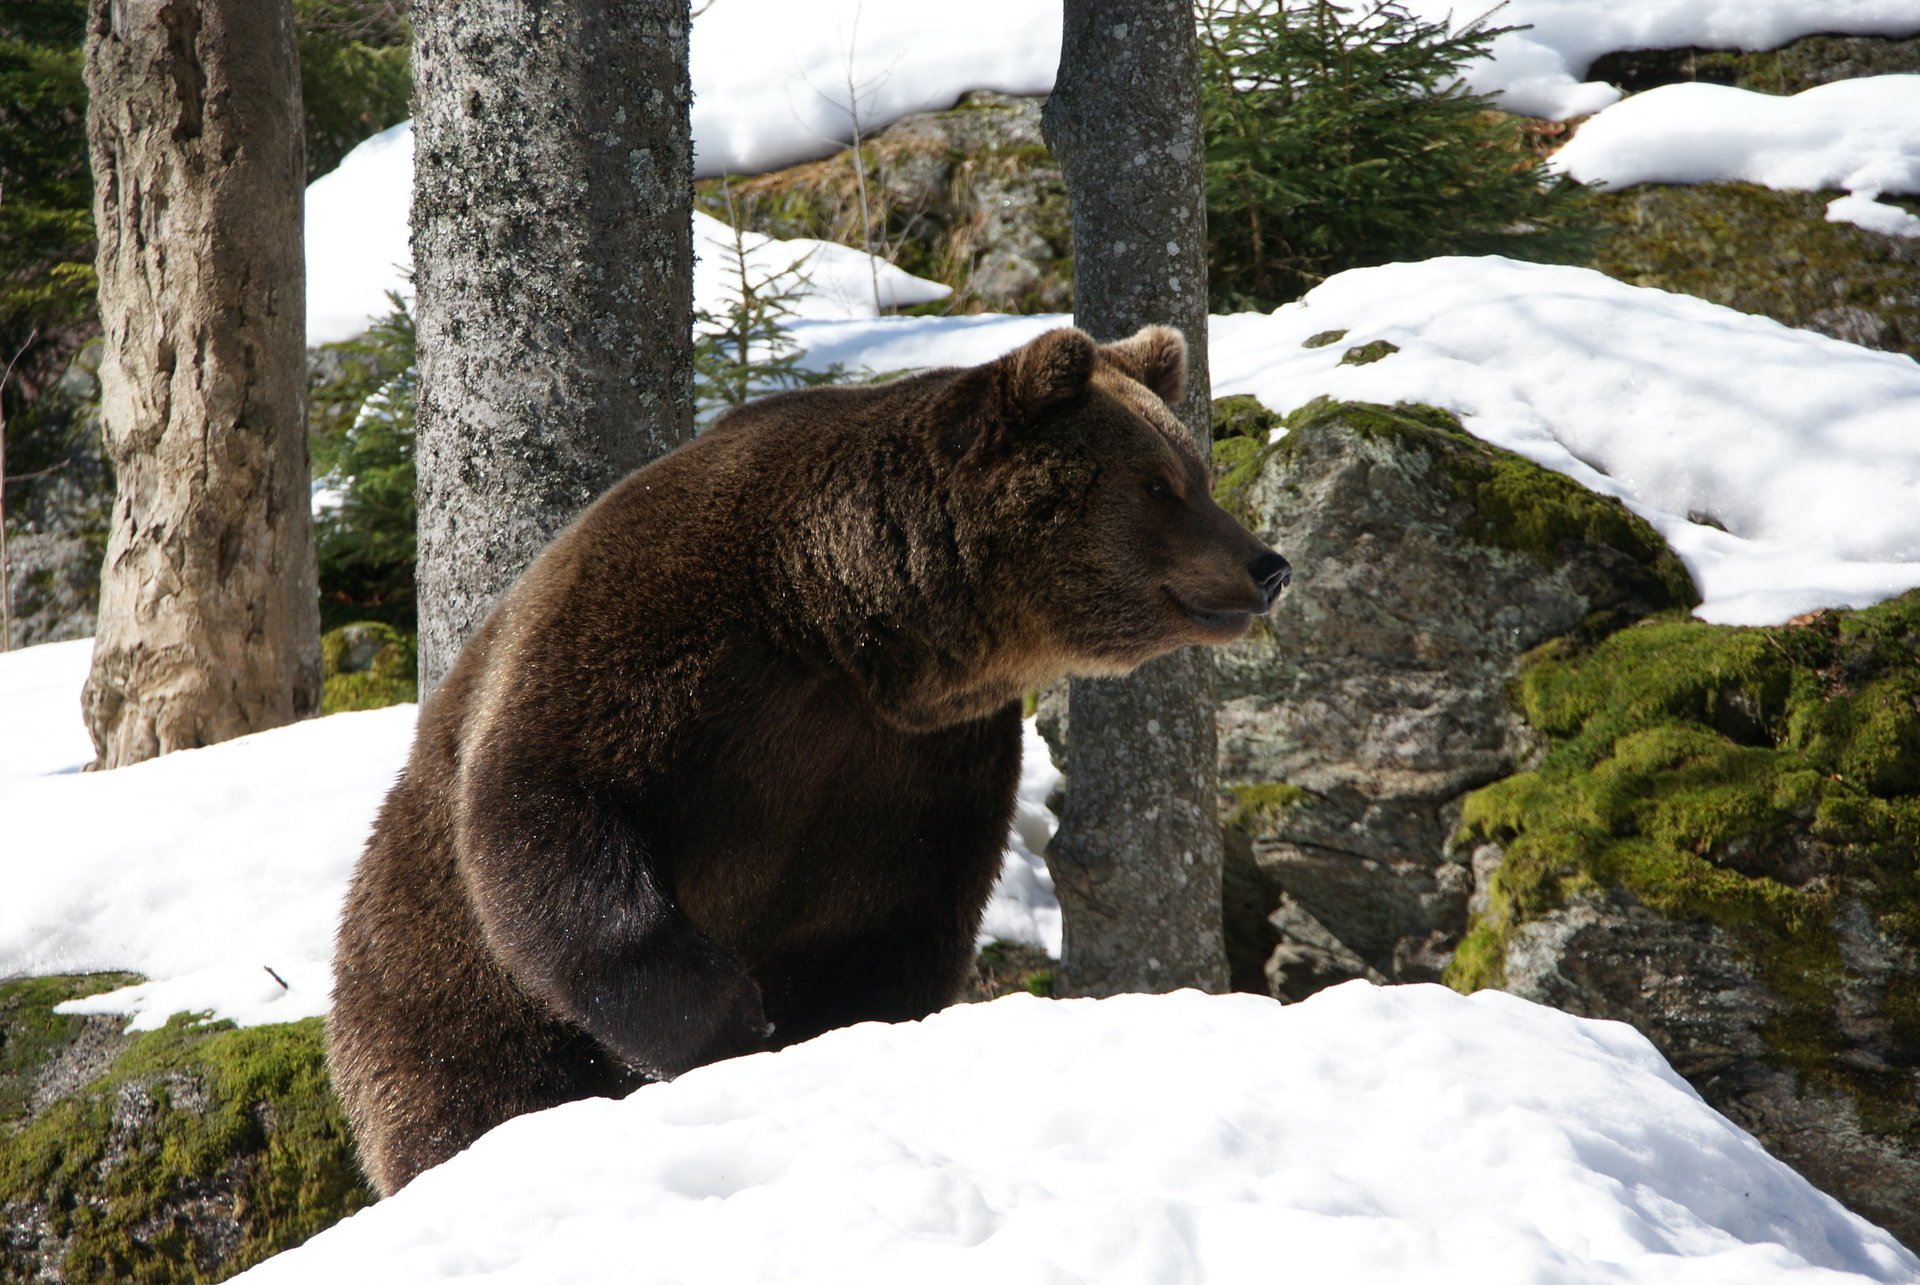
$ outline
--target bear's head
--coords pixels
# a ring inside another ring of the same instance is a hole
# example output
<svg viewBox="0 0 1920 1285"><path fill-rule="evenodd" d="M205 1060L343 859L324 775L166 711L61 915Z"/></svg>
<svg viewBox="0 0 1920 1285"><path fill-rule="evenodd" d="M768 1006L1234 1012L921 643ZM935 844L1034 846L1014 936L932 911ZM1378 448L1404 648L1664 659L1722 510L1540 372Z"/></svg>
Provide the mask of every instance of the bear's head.
<svg viewBox="0 0 1920 1285"><path fill-rule="evenodd" d="M1127 340L1101 345L1073 327L1053 330L994 362L965 373L950 405L971 411L944 417L940 444L953 490L967 497L955 511L983 515L979 529L960 532L994 548L1005 605L1021 613L1056 667L1083 676L1116 675L1182 645L1227 643L1243 635L1254 616L1266 613L1290 579L1289 564L1213 501L1209 465L1174 412L1187 390L1187 351L1181 334L1168 326L1148 326Z"/></svg>

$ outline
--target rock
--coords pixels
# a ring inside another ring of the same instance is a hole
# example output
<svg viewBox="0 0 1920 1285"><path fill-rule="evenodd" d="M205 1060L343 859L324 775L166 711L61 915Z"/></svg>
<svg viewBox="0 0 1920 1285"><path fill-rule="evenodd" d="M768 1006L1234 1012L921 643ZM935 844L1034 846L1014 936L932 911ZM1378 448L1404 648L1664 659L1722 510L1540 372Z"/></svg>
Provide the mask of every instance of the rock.
<svg viewBox="0 0 1920 1285"><path fill-rule="evenodd" d="M1591 266L1631 284L1677 291L1854 343L1920 358L1920 239L1892 237L1824 219L1824 208L1835 193L1777 192L1748 184L1722 183L1693 186L1643 186L1596 196L1594 203L1610 229Z"/></svg>
<svg viewBox="0 0 1920 1285"><path fill-rule="evenodd" d="M322 714L387 707L417 700L416 637L381 622L362 622L341 626L325 633L321 640L323 671Z"/></svg>
<svg viewBox="0 0 1920 1285"><path fill-rule="evenodd" d="M51 1011L59 1001L122 985L131 977L29 979L0 985L0 1279L88 1285L93 1282L196 1282L222 1279L327 1227L373 1200L355 1164L341 1109L327 1085L319 1020L244 1029L177 1018L161 1031L123 1036L118 1018L63 1017Z"/></svg>
<svg viewBox="0 0 1920 1285"><path fill-rule="evenodd" d="M1232 803L1226 822L1278 895L1261 909L1275 946L1258 968L1270 993L1293 999L1350 976L1413 982L1438 979L1465 927L1474 881L1467 850L1448 848L1463 794L1507 775L1526 760L1536 740L1500 695L1526 650L1564 633L1601 633L1653 611L1696 601L1684 571L1652 530L1617 503L1464 433L1450 415L1430 408L1315 404L1291 416L1279 444L1266 443L1278 421L1255 408L1223 402L1216 412L1220 499L1295 563L1297 578L1272 614L1239 643L1216 651L1220 777ZM1229 924L1230 939L1259 941L1259 931Z"/></svg>
<svg viewBox="0 0 1920 1285"><path fill-rule="evenodd" d="M865 141L868 210L863 213L851 148L830 158L755 177L697 183L697 204L712 215L730 222L726 192L730 192L735 215L749 229L784 238L809 237L855 246L871 244L902 269L955 287L955 294L941 309L953 313L1068 311L1072 303L1069 217L1063 179L1040 134L1040 101L977 91L948 111L910 115Z"/></svg>
<svg viewBox="0 0 1920 1285"><path fill-rule="evenodd" d="M98 600L98 584L113 493L112 470L104 452L99 423L99 385L96 372L100 349L97 339L81 347L64 373L37 398L27 415L7 425L5 516L11 584L12 647L88 637L93 632Z"/></svg>
<svg viewBox="0 0 1920 1285"><path fill-rule="evenodd" d="M1631 94L1667 84L1699 81L1779 95L1796 94L1814 86L1868 76L1920 72L1920 40L1908 37L1818 35L1807 37L1771 51L1709 50L1694 48L1619 51L1602 55L1589 66L1587 79L1611 83Z"/></svg>
<svg viewBox="0 0 1920 1285"><path fill-rule="evenodd" d="M1773 629L1737 629L1677 618L1646 622L1591 645L1562 640L1530 656L1513 688L1520 713L1546 740L1540 762L1463 800L1460 845L1474 847L1479 886L1471 930L1454 957L1447 980L1464 990L1489 984L1584 1015L1628 1021L1644 1032L1704 1097L1808 1178L1910 1243L1920 1243L1920 885L1914 864L1920 822L1920 591L1860 612L1822 612Z"/></svg>

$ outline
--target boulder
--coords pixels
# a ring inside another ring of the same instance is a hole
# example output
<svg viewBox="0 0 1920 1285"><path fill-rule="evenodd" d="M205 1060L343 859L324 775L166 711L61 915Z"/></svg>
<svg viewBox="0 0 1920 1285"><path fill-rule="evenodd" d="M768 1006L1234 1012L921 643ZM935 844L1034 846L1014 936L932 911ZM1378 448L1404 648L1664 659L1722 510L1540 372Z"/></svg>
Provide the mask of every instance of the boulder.
<svg viewBox="0 0 1920 1285"><path fill-rule="evenodd" d="M1817 1184L1912 1244L1920 1239L1920 729L1920 591L1861 612L1823 612L1777 628L1735 629L1676 617L1649 621L1590 646L1562 639L1529 656L1513 689L1519 714L1545 738L1540 762L1465 799L1456 849L1472 849L1478 907L1447 979L1462 990L1492 985L1587 1016L1625 1020L1645 1032L1706 1099Z"/></svg>
<svg viewBox="0 0 1920 1285"><path fill-rule="evenodd" d="M119 1018L61 1016L51 1011L58 1002L126 984L126 976L33 979L0 984L0 1279L71 1284L217 1281L295 1244L373 1201L352 1154L343 1114L327 1082L320 1020L243 1029L176 1016L163 1030L127 1035Z"/></svg>
<svg viewBox="0 0 1920 1285"><path fill-rule="evenodd" d="M1607 233L1597 249L1593 267L1630 284L1680 292L1868 347L1901 352L1920 360L1920 239L1890 236L1824 219L1825 206L1837 193L1779 192L1749 184L1719 183L1694 186L1643 186L1595 196Z"/></svg>
<svg viewBox="0 0 1920 1285"><path fill-rule="evenodd" d="M1697 600L1684 570L1653 531L1618 503L1466 434L1449 414L1428 407L1316 403L1279 422L1242 401L1220 404L1217 496L1298 568L1294 586L1244 640L1216 652L1220 779L1229 795L1229 896L1248 906L1269 890L1264 927L1249 927L1244 909L1229 919L1235 980L1292 1000L1351 976L1396 981L1439 980L1466 926L1473 878L1466 853L1448 847L1462 797L1526 762L1536 740L1502 696L1524 653L1552 637L1601 634L1643 615Z"/></svg>

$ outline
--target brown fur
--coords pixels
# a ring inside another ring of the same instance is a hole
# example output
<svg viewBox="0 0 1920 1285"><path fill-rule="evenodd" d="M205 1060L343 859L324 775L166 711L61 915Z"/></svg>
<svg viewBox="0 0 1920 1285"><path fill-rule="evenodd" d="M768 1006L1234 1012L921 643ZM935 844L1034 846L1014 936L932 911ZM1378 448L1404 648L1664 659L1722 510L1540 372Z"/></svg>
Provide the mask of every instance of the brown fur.
<svg viewBox="0 0 1920 1285"><path fill-rule="evenodd" d="M794 1042L854 1021L916 1019L950 1001L968 969L978 918L996 876L1018 781L1020 694L1065 672L1118 673L1181 644L1230 640L1269 602L1248 566L1283 564L1210 501L1206 467L1161 399L1180 395L1186 355L1176 332L1153 328L1103 349L1076 330L1055 331L988 366L927 372L879 386L779 394L730 413L698 440L626 478L555 540L500 603L423 709L410 763L384 805L348 898L339 940L329 1058L370 1175L387 1194L512 1115L673 1076L715 1059Z"/></svg>

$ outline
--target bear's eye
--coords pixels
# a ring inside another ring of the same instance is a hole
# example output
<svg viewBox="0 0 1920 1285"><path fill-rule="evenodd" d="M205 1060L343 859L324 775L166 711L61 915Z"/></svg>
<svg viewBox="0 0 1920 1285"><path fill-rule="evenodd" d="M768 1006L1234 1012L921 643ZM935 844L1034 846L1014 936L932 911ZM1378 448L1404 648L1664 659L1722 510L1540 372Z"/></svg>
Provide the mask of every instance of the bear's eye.
<svg viewBox="0 0 1920 1285"><path fill-rule="evenodd" d="M1147 481L1147 489L1151 497L1158 501L1167 502L1173 500L1173 493L1170 484L1163 478L1155 476Z"/></svg>

